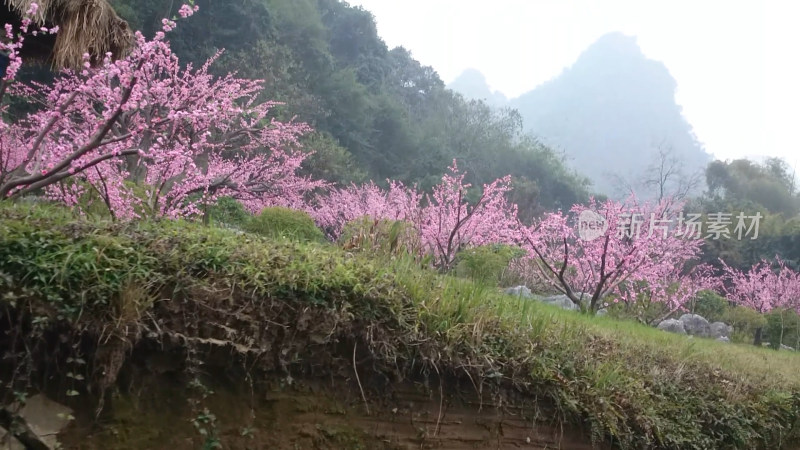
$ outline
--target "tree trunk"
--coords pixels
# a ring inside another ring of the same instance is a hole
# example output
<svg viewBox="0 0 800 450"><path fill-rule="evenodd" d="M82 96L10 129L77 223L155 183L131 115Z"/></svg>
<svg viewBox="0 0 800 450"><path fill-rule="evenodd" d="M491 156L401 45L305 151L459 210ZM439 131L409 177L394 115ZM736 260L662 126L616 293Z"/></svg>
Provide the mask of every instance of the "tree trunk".
<svg viewBox="0 0 800 450"><path fill-rule="evenodd" d="M755 333L753 345L760 347L762 346L762 331L763 331L762 327L758 327L755 331Z"/></svg>

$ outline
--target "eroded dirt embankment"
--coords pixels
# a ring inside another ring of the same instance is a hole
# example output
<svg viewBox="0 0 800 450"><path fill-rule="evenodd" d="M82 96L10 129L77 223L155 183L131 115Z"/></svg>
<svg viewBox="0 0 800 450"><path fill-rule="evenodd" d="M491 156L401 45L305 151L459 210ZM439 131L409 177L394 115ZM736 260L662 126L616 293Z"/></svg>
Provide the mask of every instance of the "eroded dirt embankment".
<svg viewBox="0 0 800 450"><path fill-rule="evenodd" d="M353 373L340 373L327 380L293 380L289 377L264 375L260 380L243 379L222 369L206 370L207 397L193 407L192 401L198 399L196 391L186 388L185 372L175 371L168 355L149 358L140 368L129 365L120 373L115 394L108 396L103 413L95 419L94 402L87 397L85 405L76 407L76 420L61 433L60 441L66 449L165 449L178 450L203 448L203 439L190 420L195 419L227 449L559 449L592 449L587 432L553 425L556 419L530 401L524 407L501 394L479 396L473 386L456 386L457 382L440 381L434 376L418 381L385 382L379 390L364 367L359 369L364 396ZM209 413L214 414L216 424L209 422Z"/></svg>

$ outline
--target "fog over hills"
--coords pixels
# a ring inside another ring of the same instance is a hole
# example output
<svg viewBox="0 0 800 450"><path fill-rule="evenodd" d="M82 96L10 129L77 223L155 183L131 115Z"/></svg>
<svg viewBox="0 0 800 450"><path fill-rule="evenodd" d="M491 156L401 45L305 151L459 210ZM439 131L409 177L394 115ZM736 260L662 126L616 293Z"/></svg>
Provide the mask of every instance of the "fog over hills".
<svg viewBox="0 0 800 450"><path fill-rule="evenodd" d="M485 99L492 105L513 107L522 114L526 129L554 148L564 151L570 164L581 173L592 179L596 192L620 197L632 188L640 195L651 197L659 194L646 181L657 176L656 169L662 161L680 173L669 182L676 183L700 172L712 158L697 140L675 99L676 82L663 63L649 59L642 53L635 38L618 33L611 33L602 37L583 52L574 64L555 78L516 98L504 103L500 101L502 94L492 92L481 74L474 70L467 71L449 86L468 98ZM678 190L686 186L667 186L667 190Z"/></svg>

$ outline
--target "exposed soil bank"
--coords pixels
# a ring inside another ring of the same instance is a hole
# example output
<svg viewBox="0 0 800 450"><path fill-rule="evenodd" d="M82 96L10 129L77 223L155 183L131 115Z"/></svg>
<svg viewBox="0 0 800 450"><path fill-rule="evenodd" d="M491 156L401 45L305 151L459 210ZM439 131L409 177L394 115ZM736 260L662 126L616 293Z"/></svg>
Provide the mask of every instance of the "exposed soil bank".
<svg viewBox="0 0 800 450"><path fill-rule="evenodd" d="M191 423L191 419L201 417L204 407L216 417L216 427L205 427L217 436L224 449L426 449L592 449L585 432L549 425L556 422L545 409L536 409L531 402L522 407L502 395L479 397L472 386L456 386L445 381L441 385L434 375L425 382L399 382L386 385L378 392L364 368L359 368L361 382L365 385L366 406L355 376L337 376L327 380L291 380L277 375L268 376L252 385L248 380L235 381L216 369L206 384L213 392L193 410L190 398L194 393L187 389L184 377L179 372L154 373L167 368L171 361L162 354L148 359L147 367L127 367L121 372L115 394L108 397L103 413L96 419L93 401L87 397L83 405L76 405L76 420L61 433L60 442L65 449L118 449L123 450L162 449L183 450L203 448L204 439Z"/></svg>

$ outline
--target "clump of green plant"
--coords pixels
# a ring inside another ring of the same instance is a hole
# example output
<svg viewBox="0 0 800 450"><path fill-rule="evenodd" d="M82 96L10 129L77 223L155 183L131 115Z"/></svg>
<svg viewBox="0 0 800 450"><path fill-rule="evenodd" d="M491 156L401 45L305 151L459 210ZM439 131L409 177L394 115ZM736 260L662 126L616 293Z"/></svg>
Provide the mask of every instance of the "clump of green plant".
<svg viewBox="0 0 800 450"><path fill-rule="evenodd" d="M751 343L756 330L765 326L767 322L765 317L752 309L740 306L735 306L727 310L723 316L721 321L733 327L734 331L731 340L735 342L746 343Z"/></svg>
<svg viewBox="0 0 800 450"><path fill-rule="evenodd" d="M456 276L468 278L480 283L495 285L501 284L507 278L509 265L512 260L522 256L525 252L520 247L498 244L491 244L464 249L456 255L456 263L453 271Z"/></svg>
<svg viewBox="0 0 800 450"><path fill-rule="evenodd" d="M244 208L240 202L230 197L220 197L215 204L209 206L208 214L209 218L212 223L222 224L230 226L243 227L253 217Z"/></svg>
<svg viewBox="0 0 800 450"><path fill-rule="evenodd" d="M258 215L249 219L244 225L244 230L253 233L268 237L277 238L285 238L305 242L321 242L325 240L324 235L320 229L316 226L313 220L306 212L283 207L271 207L265 209Z"/></svg>
<svg viewBox="0 0 800 450"><path fill-rule="evenodd" d="M794 310L787 308L777 308L765 315L766 320L766 324L764 328L764 336L769 342L771 347L775 349L779 348L781 344L789 346L796 349L800 346L800 315Z"/></svg>
<svg viewBox="0 0 800 450"><path fill-rule="evenodd" d="M344 249L362 251L372 254L387 256L411 255L416 256L421 255L421 243L417 232L411 224L403 221L379 220L366 216L349 223L345 226L338 242Z"/></svg>
<svg viewBox="0 0 800 450"><path fill-rule="evenodd" d="M688 308L693 314L697 314L702 316L710 322L723 321L727 311L731 308L725 298L712 291L706 290L698 293L698 295L689 303Z"/></svg>

